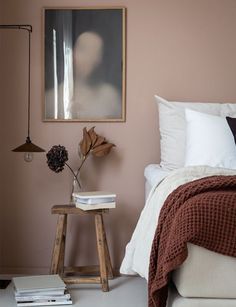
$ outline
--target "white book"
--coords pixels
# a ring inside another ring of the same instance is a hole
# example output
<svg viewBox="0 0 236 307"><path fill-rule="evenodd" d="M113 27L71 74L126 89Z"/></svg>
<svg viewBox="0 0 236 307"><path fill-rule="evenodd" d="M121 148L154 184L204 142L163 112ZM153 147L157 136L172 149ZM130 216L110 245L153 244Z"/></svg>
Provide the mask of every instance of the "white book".
<svg viewBox="0 0 236 307"><path fill-rule="evenodd" d="M108 203L113 202L115 201L115 197L103 198L95 198L85 199L78 197L74 196L74 201L77 202L84 204L92 205L95 204Z"/></svg>
<svg viewBox="0 0 236 307"><path fill-rule="evenodd" d="M95 204L85 204L77 202L75 204L76 208L78 208L85 211L92 210L104 209L108 209L115 208L116 207L116 203L114 202L107 203Z"/></svg>
<svg viewBox="0 0 236 307"><path fill-rule="evenodd" d="M23 302L17 303L17 306L21 307L34 306L50 306L67 305L72 305L72 300L67 300L63 301L59 301L61 302L57 301L57 302L52 301L36 302Z"/></svg>
<svg viewBox="0 0 236 307"><path fill-rule="evenodd" d="M60 296L64 295L65 291L66 290L51 290L39 291L35 290L37 291L32 291L20 293L15 290L15 297L18 296L16 297L20 296L18 297L27 296Z"/></svg>
<svg viewBox="0 0 236 307"><path fill-rule="evenodd" d="M42 295L38 293L36 295L32 295L32 293L23 295L15 295L15 300L18 302L32 301L43 300L69 300L71 297L67 290L66 291L64 295L48 295L48 293L47 293L44 295Z"/></svg>
<svg viewBox="0 0 236 307"><path fill-rule="evenodd" d="M116 194L108 192L102 191L94 191L90 192L83 192L73 193L74 200L85 204L96 204L101 203L114 202L116 198Z"/></svg>
<svg viewBox="0 0 236 307"><path fill-rule="evenodd" d="M54 274L56 275L44 275L34 276L18 277L14 277L13 280L16 295L28 293L32 293L36 294L38 292L47 292L53 291L53 293L58 294L64 294L66 287L65 283L63 281L60 277L61 276Z"/></svg>

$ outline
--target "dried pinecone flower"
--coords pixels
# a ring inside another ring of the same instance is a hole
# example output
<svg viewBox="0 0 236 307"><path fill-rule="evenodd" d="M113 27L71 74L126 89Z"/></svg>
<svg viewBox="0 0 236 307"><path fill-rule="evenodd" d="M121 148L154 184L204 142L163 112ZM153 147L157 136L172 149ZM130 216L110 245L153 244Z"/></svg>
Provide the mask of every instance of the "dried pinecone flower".
<svg viewBox="0 0 236 307"><path fill-rule="evenodd" d="M57 173L61 172L64 168L66 161L68 161L68 153L65 147L60 145L54 145L48 152L46 155L47 159L47 163L50 169L55 172Z"/></svg>

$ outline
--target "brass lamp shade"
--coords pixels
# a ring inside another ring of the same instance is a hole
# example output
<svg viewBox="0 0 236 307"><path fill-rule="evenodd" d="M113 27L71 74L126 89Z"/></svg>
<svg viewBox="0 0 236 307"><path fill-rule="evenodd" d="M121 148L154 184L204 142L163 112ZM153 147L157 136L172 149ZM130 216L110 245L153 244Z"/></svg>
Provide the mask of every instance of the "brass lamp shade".
<svg viewBox="0 0 236 307"><path fill-rule="evenodd" d="M31 142L30 138L27 137L26 142L23 144L12 150L14 152L45 152L45 150L39 147Z"/></svg>

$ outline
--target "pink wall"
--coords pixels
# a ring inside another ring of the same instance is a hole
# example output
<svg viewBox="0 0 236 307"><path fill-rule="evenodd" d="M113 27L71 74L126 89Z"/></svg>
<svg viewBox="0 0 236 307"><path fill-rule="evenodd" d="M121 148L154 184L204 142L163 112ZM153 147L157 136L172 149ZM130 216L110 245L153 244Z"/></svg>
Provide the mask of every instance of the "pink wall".
<svg viewBox="0 0 236 307"><path fill-rule="evenodd" d="M10 0L1 2L3 9L2 23L28 23L33 25L32 46L32 138L47 150L54 144L64 144L69 151L71 164L76 167L76 152L82 129L86 125L82 123L45 123L41 122L42 94L42 40L41 8L47 6L74 6L123 5L127 7L127 123L96 123L96 130L117 145L113 153L102 161L90 160L84 168L83 183L89 189L106 189L116 192L118 196L117 209L113 210L105 220L112 257L117 268L124 254L125 245L129 240L144 203L144 186L143 169L149 163L159 162L159 138L157 128L157 113L153 98L155 93L170 99L234 102L236 98L235 82L236 78L236 2L232 0L223 1L219 0L125 0L115 1L111 0L67 1L40 0L36 1L24 0L18 1ZM1 270L7 273L34 273L47 272L49 266L57 218L49 213L52 204L65 203L69 198L71 175L67 170L60 174L55 174L48 169L43 154L37 155L31 165L23 162L22 156L9 151L23 142L26 134L26 116L25 85L27 75L25 64L27 60L25 36L19 33L0 33L2 39L0 60L1 74L1 139L4 143L1 147L1 221L2 247ZM90 220L72 217L68 229L69 236L67 260L82 264L87 259L92 262L97 257L93 253L95 241L88 239L94 235L94 228ZM77 231L81 236L76 240Z"/></svg>
<svg viewBox="0 0 236 307"><path fill-rule="evenodd" d="M3 147L3 112L0 112L0 155L0 161L3 161L2 149ZM2 62L1 58L3 58L0 56L0 65L1 69L0 78L0 91L1 95L2 95L3 89L3 83L4 77L2 73ZM2 238L3 238L1 229L2 230L1 226L0 226L0 265L2 262ZM0 22L1 24L3 14L2 5L3 1L0 0ZM0 176L0 193L2 196L3 186L3 176ZM2 54L2 41L1 32L0 35L0 55ZM2 225L2 214L0 214L0 224L1 225ZM2 204L2 200L0 203L0 213L1 213ZM3 103L2 96L1 97L1 106ZM0 168L1 170L1 175L2 173L2 163Z"/></svg>

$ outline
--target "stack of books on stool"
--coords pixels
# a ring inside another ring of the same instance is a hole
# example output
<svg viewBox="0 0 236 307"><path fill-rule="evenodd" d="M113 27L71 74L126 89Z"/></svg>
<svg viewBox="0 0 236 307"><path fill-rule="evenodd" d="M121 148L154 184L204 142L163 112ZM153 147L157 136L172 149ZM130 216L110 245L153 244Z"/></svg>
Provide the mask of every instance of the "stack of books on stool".
<svg viewBox="0 0 236 307"><path fill-rule="evenodd" d="M71 297L67 289L65 284L62 280L59 275L41 275L39 276L35 276L17 277L13 278L14 289L15 293L15 298L18 306L42 306L65 305L71 305L72 303Z"/></svg>
<svg viewBox="0 0 236 307"><path fill-rule="evenodd" d="M108 192L100 191L94 191L92 192L85 192L73 193L74 202L76 207L86 211L87 210L107 209L116 207L116 201L115 203L116 198L116 194Z"/></svg>

